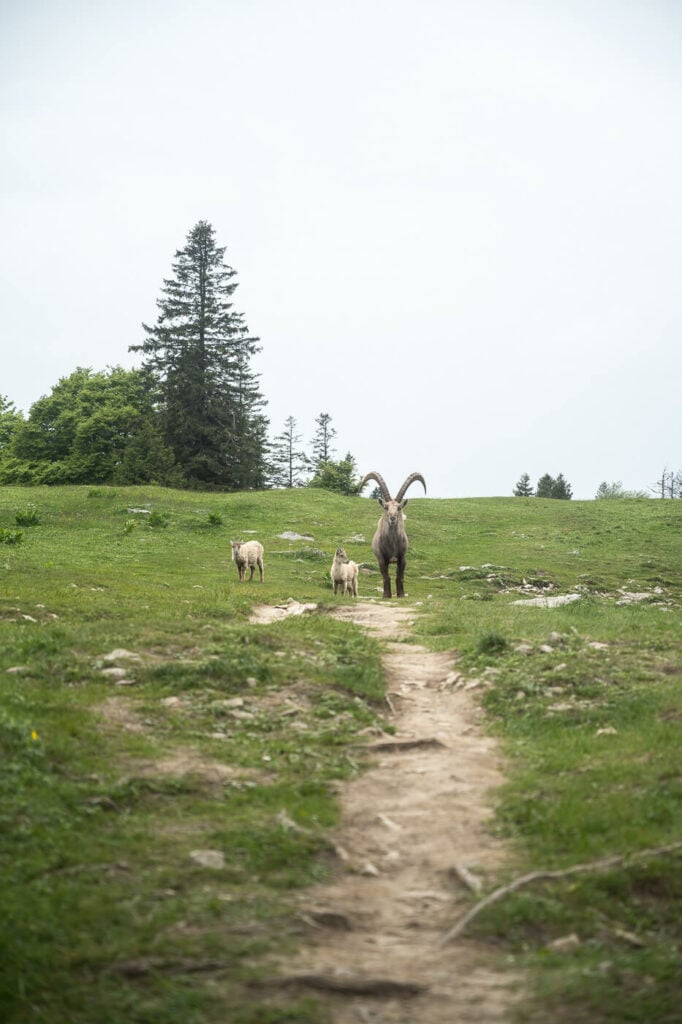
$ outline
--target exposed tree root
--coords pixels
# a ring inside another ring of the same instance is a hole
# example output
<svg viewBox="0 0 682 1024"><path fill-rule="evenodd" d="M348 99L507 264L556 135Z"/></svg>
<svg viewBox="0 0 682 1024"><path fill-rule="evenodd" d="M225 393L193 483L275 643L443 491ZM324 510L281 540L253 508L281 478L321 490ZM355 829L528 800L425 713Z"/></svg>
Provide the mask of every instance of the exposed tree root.
<svg viewBox="0 0 682 1024"><path fill-rule="evenodd" d="M384 997L417 995L428 990L428 986L414 981L405 981L401 982L386 978L357 976L342 974L297 973L273 978L268 980L251 982L258 987L292 987L300 985L318 990L345 994Z"/></svg>
<svg viewBox="0 0 682 1024"><path fill-rule="evenodd" d="M443 945L460 936L468 924L484 909L519 889L536 881L555 880L581 873L596 872L607 870L625 862L634 862L675 852L682 849L682 841L678 841L662 847L646 849L638 852L615 855L592 862L576 865L564 870L538 871L521 876L510 883L495 890L472 907L442 938L440 944Z"/></svg>
<svg viewBox="0 0 682 1024"><path fill-rule="evenodd" d="M226 960L198 960L187 958L142 957L138 959L120 962L108 965L107 972L130 978L139 977L154 972L192 973L209 972L224 970L231 966L231 962Z"/></svg>
<svg viewBox="0 0 682 1024"><path fill-rule="evenodd" d="M368 753L398 751L429 747L446 747L438 738L417 738L415 739L382 741L367 745L363 745L362 749Z"/></svg>

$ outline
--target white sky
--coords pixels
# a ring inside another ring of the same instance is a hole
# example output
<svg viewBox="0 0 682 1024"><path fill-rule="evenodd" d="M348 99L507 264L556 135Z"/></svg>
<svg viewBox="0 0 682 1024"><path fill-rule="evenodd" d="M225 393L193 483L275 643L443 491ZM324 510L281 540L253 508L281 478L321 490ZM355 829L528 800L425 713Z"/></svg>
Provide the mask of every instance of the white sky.
<svg viewBox="0 0 682 1024"><path fill-rule="evenodd" d="M274 435L291 414L308 442L320 411L331 414L340 457L350 449L361 473L377 469L395 492L408 472L421 471L434 497L508 495L521 474L565 473L577 498L591 498L603 479L642 489L653 483L664 467L681 469L682 271L682 2L666 0L128 0L0 0L0 94L3 156L0 162L0 392L24 410L78 366L138 365L128 346L142 340L141 322L154 323L161 282L197 220L209 220L239 281L235 304L264 348L256 362Z"/></svg>

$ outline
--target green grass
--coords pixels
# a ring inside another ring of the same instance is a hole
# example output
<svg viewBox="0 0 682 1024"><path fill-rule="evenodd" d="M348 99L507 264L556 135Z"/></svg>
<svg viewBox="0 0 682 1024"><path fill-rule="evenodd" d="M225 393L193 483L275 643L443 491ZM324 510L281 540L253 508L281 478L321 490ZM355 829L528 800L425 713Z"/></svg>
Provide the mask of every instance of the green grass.
<svg viewBox="0 0 682 1024"><path fill-rule="evenodd" d="M330 833L338 819L335 784L357 773L357 732L382 720L384 686L378 645L354 627L323 615L335 603L328 573L337 544L370 570L360 580L361 598L382 592L369 544L379 513L376 503L310 490L232 495L186 493L153 488L0 488L0 815L0 1005L10 1023L235 1022L242 1024L307 1024L326 1020L316 1000L262 998L248 982L265 970L269 954L295 948L303 936L292 906L296 890L326 876ZM681 668L682 502L569 502L515 499L413 500L409 507L408 599L421 610L414 631L434 650L456 650L466 674L481 678L490 729L498 733L507 756L509 784L499 793L495 828L510 839L514 872L563 867L615 853L633 852L682 839ZM676 998L680 940L680 858L671 855L520 891L476 919L471 933L531 968L536 985L521 1020L680 1022ZM265 545L265 583L239 584L229 540L253 536ZM247 621L253 603L279 604L290 598L320 603L320 614L257 627ZM140 661L118 660L134 684L120 686L102 674L105 655L118 647L139 655ZM580 592L581 600L555 610L514 605L519 598ZM220 850L225 866L205 869L190 856L196 849ZM580 943L563 954L552 950L551 941L575 932ZM645 602L617 605L623 590L650 594ZM189 961L216 962L209 972L186 970ZM291 541L278 536L287 530L314 539Z"/></svg>

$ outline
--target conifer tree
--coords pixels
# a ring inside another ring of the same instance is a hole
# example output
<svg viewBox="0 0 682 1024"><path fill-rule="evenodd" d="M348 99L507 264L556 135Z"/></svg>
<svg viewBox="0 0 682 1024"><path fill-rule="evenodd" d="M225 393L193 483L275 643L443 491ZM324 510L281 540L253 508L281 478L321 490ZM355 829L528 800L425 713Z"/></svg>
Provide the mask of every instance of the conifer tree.
<svg viewBox="0 0 682 1024"><path fill-rule="evenodd" d="M530 475L524 472L517 483L513 492L514 496L529 497L533 495L533 490L530 481Z"/></svg>
<svg viewBox="0 0 682 1024"><path fill-rule="evenodd" d="M283 432L276 437L271 447L271 479L274 486L290 488L303 485L303 474L309 465L309 461L304 451L299 447L301 440L301 435L296 432L297 422L293 416L289 416L285 422Z"/></svg>
<svg viewBox="0 0 682 1024"><path fill-rule="evenodd" d="M153 327L142 324L147 338L130 349L143 353L142 367L158 399L163 417L164 437L190 486L216 486L231 490L264 486L265 473L265 438L267 426L257 375L251 370L251 358L259 351L258 338L249 336L243 315L234 310L231 298L237 286L235 271L224 263L225 247L216 246L213 227L205 221L199 221L189 233L185 247L175 253L172 277L164 280L157 321Z"/></svg>
<svg viewBox="0 0 682 1024"><path fill-rule="evenodd" d="M535 494L536 497L568 500L572 498L572 491L570 485L561 473L555 479L549 474L544 474L538 481Z"/></svg>
<svg viewBox="0 0 682 1024"><path fill-rule="evenodd" d="M332 441L337 432L331 425L331 416L327 413L321 413L315 420L317 427L315 434L312 440L313 465L315 472L319 471L326 463L330 461L335 450L332 446Z"/></svg>
<svg viewBox="0 0 682 1024"><path fill-rule="evenodd" d="M572 498L572 490L569 483L564 477L562 473L560 473L554 482L551 497L556 499L569 500Z"/></svg>
<svg viewBox="0 0 682 1024"><path fill-rule="evenodd" d="M552 491L555 483L554 479L550 474L546 473L538 480L535 492L535 496L539 498L549 498L553 497Z"/></svg>

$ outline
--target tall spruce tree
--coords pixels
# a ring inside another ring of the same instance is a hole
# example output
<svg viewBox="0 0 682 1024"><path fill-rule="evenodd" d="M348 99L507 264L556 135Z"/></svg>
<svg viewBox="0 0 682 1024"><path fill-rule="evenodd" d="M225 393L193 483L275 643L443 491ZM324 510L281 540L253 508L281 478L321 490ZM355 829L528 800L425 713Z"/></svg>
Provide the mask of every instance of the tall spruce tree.
<svg viewBox="0 0 682 1024"><path fill-rule="evenodd" d="M129 347L144 354L142 366L158 399L163 419L164 437L190 486L213 486L231 490L263 487L267 467L265 461L267 421L257 375L251 370L251 359L260 349L257 338L249 336L243 314L234 311L231 299L236 287L236 272L224 262L225 247L217 247L212 225L200 220L188 234L186 246L175 253L172 278L164 279L157 323L151 327L143 324L146 337L142 344Z"/></svg>
<svg viewBox="0 0 682 1024"><path fill-rule="evenodd" d="M275 437L271 447L271 481L275 487L291 488L304 485L303 475L309 465L309 460L303 449L299 447L301 440L301 435L296 432L297 422L293 416L289 416L285 421L283 432Z"/></svg>
<svg viewBox="0 0 682 1024"><path fill-rule="evenodd" d="M312 440L312 461L315 472L321 470L325 463L329 462L335 450L332 446L332 442L337 432L331 425L331 415L327 413L321 413L315 420L317 428Z"/></svg>

